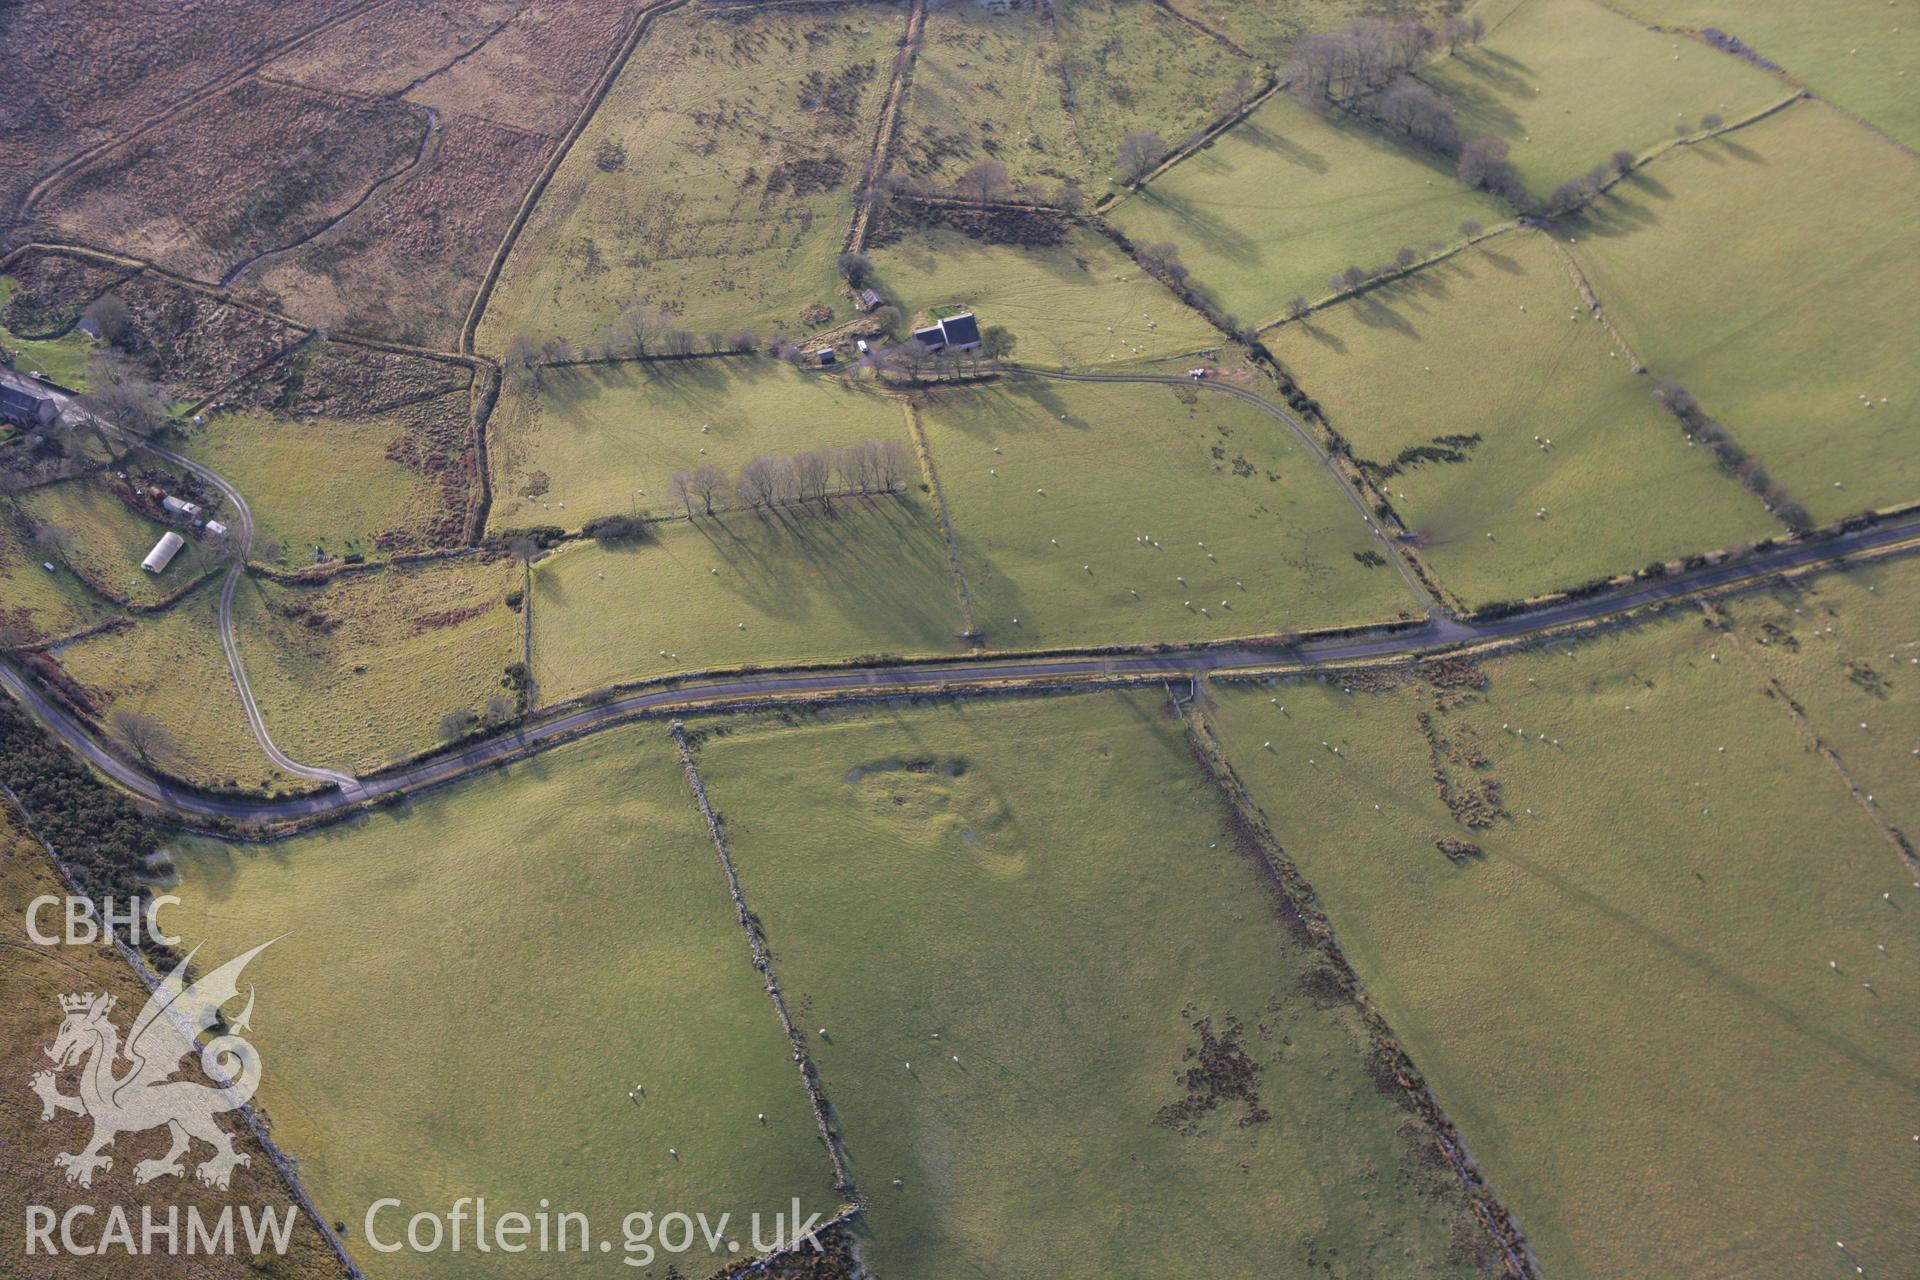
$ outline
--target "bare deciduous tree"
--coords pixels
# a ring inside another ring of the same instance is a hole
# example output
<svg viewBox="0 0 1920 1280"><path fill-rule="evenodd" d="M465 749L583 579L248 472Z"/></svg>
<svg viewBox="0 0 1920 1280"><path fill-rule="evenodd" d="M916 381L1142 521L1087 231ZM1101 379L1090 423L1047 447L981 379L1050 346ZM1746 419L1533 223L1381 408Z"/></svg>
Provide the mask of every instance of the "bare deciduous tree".
<svg viewBox="0 0 1920 1280"><path fill-rule="evenodd" d="M1166 154L1168 148L1159 134L1150 130L1136 130L1125 135L1118 146L1116 160L1122 181L1131 182L1139 180Z"/></svg>
<svg viewBox="0 0 1920 1280"><path fill-rule="evenodd" d="M108 728L114 739L135 755L142 765L152 769L158 760L171 755L176 750L172 737L164 727L151 717L128 708L122 708L114 711L109 717Z"/></svg>
<svg viewBox="0 0 1920 1280"><path fill-rule="evenodd" d="M717 497L727 488L728 479L724 471L715 465L705 465L692 472L689 478L689 486L701 503L705 515L714 515Z"/></svg>
<svg viewBox="0 0 1920 1280"><path fill-rule="evenodd" d="M147 438L167 423L174 394L171 388L153 380L131 360L116 353L100 352L88 360L89 392L81 398L82 407L99 419L137 437Z"/></svg>
<svg viewBox="0 0 1920 1280"><path fill-rule="evenodd" d="M824 508L830 506L829 498L833 469L833 458L829 452L821 450L803 452L793 459L792 469L799 497L803 501L819 501Z"/></svg>
<svg viewBox="0 0 1920 1280"><path fill-rule="evenodd" d="M978 163L967 169L955 182L955 191L965 198L984 202L1002 199L1007 195L1009 184L1008 170L1005 165L997 161L988 160Z"/></svg>

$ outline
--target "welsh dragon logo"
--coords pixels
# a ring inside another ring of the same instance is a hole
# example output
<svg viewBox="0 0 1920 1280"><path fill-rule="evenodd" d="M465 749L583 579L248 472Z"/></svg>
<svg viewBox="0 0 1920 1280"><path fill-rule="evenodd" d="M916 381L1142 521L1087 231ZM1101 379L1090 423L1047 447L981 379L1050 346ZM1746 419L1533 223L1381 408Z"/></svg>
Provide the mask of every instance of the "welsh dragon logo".
<svg viewBox="0 0 1920 1280"><path fill-rule="evenodd" d="M215 1121L220 1114L243 1106L255 1094L261 1075L259 1052L240 1034L249 1029L255 999L249 986L246 1007L224 1032L199 1046L199 1036L212 1028L225 1004L239 997L238 980L243 969L269 942L238 956L189 985L184 974L193 953L181 961L151 995L122 1044L120 1030L109 1017L117 998L93 993L60 996L63 1024L46 1053L59 1070L80 1066L78 1095L59 1094L54 1070L36 1072L30 1084L42 1102L43 1123L62 1111L88 1116L95 1122L92 1140L80 1151L54 1157L69 1182L90 1188L95 1171L111 1170L113 1158L103 1153L119 1135L166 1126L173 1144L162 1158L141 1160L133 1170L137 1184L186 1173L182 1160L195 1138L213 1147L215 1153L195 1168L196 1179L207 1186L227 1189L233 1169L251 1163ZM173 1079L197 1047L202 1069L216 1085Z"/></svg>

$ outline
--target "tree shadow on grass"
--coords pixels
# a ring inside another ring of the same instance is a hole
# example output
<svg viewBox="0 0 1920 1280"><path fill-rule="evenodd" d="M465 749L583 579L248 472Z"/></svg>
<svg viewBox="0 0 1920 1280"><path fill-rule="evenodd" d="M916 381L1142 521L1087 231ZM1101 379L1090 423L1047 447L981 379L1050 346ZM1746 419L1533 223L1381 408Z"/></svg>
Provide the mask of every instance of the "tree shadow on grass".
<svg viewBox="0 0 1920 1280"><path fill-rule="evenodd" d="M1243 264L1257 263L1260 258L1259 248L1253 239L1216 214L1191 200L1174 194L1164 193L1149 188L1142 192L1142 201L1159 207L1180 221L1183 227L1200 244L1233 262Z"/></svg>

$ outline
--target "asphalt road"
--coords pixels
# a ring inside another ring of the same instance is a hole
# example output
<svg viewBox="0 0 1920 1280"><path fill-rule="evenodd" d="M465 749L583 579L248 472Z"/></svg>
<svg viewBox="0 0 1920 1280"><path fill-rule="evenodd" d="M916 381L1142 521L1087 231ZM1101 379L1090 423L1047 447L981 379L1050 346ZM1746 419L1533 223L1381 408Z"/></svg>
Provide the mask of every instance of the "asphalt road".
<svg viewBox="0 0 1920 1280"><path fill-rule="evenodd" d="M397 773L357 781L351 791L329 790L279 801L211 798L154 778L107 751L67 714L7 665L0 664L0 684L82 757L120 784L184 823L222 818L248 824L272 824L326 815L389 793L419 791L503 761L638 718L696 710L714 703L779 697L874 696L979 685L1038 687L1096 677L1175 679L1242 668L1305 671L1376 659L1417 656L1472 643L1538 636L1699 591L1756 581L1788 569L1842 560L1920 538L1920 513L1810 544L1773 549L1734 565L1717 566L1487 622L1435 618L1409 630L1304 645L1293 649L1249 645L1140 654L935 661L811 672L764 672L661 686L542 720Z"/></svg>

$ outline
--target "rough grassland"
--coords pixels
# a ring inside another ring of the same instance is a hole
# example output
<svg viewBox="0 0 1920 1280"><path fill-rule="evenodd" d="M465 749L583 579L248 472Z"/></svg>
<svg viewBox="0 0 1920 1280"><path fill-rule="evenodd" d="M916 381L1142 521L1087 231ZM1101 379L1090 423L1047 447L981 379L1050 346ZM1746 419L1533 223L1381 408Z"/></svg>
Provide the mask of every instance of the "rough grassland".
<svg viewBox="0 0 1920 1280"><path fill-rule="evenodd" d="M430 502L434 491L416 475L384 454L394 434L392 424L375 421L275 421L269 414L222 414L196 433L191 453L247 493L261 531L291 553L295 564L306 562L306 552L318 543L337 553L370 551L377 533L391 526L416 501Z"/></svg>
<svg viewBox="0 0 1920 1280"><path fill-rule="evenodd" d="M158 1131L122 1135L113 1147L114 1168L99 1175L91 1189L70 1186L52 1156L82 1148L92 1127L86 1116L62 1115L43 1123L40 1100L25 1085L31 1075L50 1066L44 1053L61 1025L60 997L84 992L111 993L119 1002L112 1017L124 1030L144 1004L148 993L116 951L96 946L29 946L21 926L28 903L44 895L65 896L66 890L10 805L0 806L0 908L8 922L7 946L0 947L0 981L9 995L0 1005L0 1068L19 1086L0 1093L0 1198L12 1206L43 1205L62 1216L73 1206L105 1205L105 1197L126 1198L137 1239L140 1225L138 1204L149 1204L162 1224L171 1205L184 1216L190 1205L210 1224L227 1208L235 1207L237 1236L240 1205L270 1211L281 1221L293 1207L286 1190L242 1123L228 1116L221 1123L252 1163L235 1171L230 1191L204 1188L191 1177L166 1179L135 1189L133 1164L165 1153L166 1137ZM163 1249L139 1261L138 1274L158 1280L250 1280L266 1274L284 1280L317 1280L341 1276L341 1269L309 1220L299 1215L285 1257L223 1256L168 1256ZM124 1254L117 1249L104 1257L63 1256L54 1264L38 1256L20 1273L31 1274L45 1262L44 1274L66 1280L117 1280L130 1271ZM103 1224L82 1214L75 1219L77 1237L84 1243L99 1238L86 1224ZM11 1266L25 1242L11 1226L6 1245ZM65 1071L57 1085L64 1094L76 1093L77 1072ZM197 1144L190 1165L209 1150Z"/></svg>
<svg viewBox="0 0 1920 1280"><path fill-rule="evenodd" d="M975 309L983 325L1005 327L1016 339L1012 357L1026 363L1079 368L1185 354L1222 344L1221 334L1177 299L1103 236L1076 227L1059 246L1025 247L987 243L946 229L913 229L904 240L873 251L879 291L910 316L934 306L961 305Z"/></svg>
<svg viewBox="0 0 1920 1280"><path fill-rule="evenodd" d="M977 607L979 626L995 647L1031 647L1215 639L1389 619L1417 606L1392 567L1359 562L1377 544L1333 478L1284 425L1240 401L1183 388L1027 382L941 394L922 412Z"/></svg>
<svg viewBox="0 0 1920 1280"><path fill-rule="evenodd" d="M102 481L82 478L40 487L12 500L36 527L51 525L65 533L67 544L61 556L42 555L88 578L99 590L121 596L135 603L154 603L184 586L201 571L196 554L197 545L190 536L164 572L152 575L141 568L141 563L167 529L128 509Z"/></svg>
<svg viewBox="0 0 1920 1280"><path fill-rule="evenodd" d="M850 315L833 259L839 253L904 19L894 8L852 6L712 18L688 10L662 16L569 155L515 247L481 330L480 347L499 352L514 335L593 340L627 308L651 308L694 330L800 330L802 311L816 302Z"/></svg>
<svg viewBox="0 0 1920 1280"><path fill-rule="evenodd" d="M1920 320L1920 166L1826 106L1809 101L1717 142L1681 149L1609 195L1575 228L1572 250L1627 338L1656 371L1684 383L1716 419L1820 520L1920 495L1920 452L1910 446L1920 395L1911 348Z"/></svg>
<svg viewBox="0 0 1920 1280"><path fill-rule="evenodd" d="M480 32L433 16L417 22L411 5L382 20L377 9L370 27L343 30L321 51L322 67L344 66L378 85L390 75L387 62L366 52L394 44L390 21L401 21L399 40L410 51L401 64L456 42L461 49L404 86L405 99L436 112L439 125L416 169L383 189L361 209L298 251L267 260L240 278L253 292L317 322L352 332L447 348L454 346L472 300L520 202L627 33L633 20L634 0L574 0L566 5L525 5Z"/></svg>
<svg viewBox="0 0 1920 1280"><path fill-rule="evenodd" d="M519 568L507 561L466 558L340 575L324 587L285 587L262 579L243 584L235 600L236 627L252 687L276 743L295 759L363 771L435 744L441 717L462 709L479 712L502 688L504 668L520 658L520 617L503 600L520 582Z"/></svg>
<svg viewBox="0 0 1920 1280"><path fill-rule="evenodd" d="M268 74L281 79L377 96L398 93L443 71L457 59L468 56L494 36L504 23L529 7L525 0L475 0L459 6L446 5L443 0L395 0L367 11L270 64Z"/></svg>
<svg viewBox="0 0 1920 1280"><path fill-rule="evenodd" d="M1230 39L1257 58L1275 67L1284 66L1294 41L1303 34L1335 30L1359 15L1412 18L1436 27L1447 5L1444 0L1299 0L1285 5L1249 4L1239 0L1174 0L1175 7Z"/></svg>
<svg viewBox="0 0 1920 1280"><path fill-rule="evenodd" d="M111 152L53 191L42 207L44 216L61 235L138 254L190 276L215 282L246 258L302 239L347 209L372 185L414 159L428 127L426 112L402 102L369 100L252 79L168 122L136 142Z"/></svg>
<svg viewBox="0 0 1920 1280"><path fill-rule="evenodd" d="M1280 319L1292 297L1320 298L1328 292L1327 281L1353 264L1368 268L1390 261L1402 246L1425 255L1432 242L1454 243L1464 219L1498 224L1507 214L1492 197L1463 189L1447 164L1344 116L1320 112L1280 94L1211 145L1173 167L1140 193L1113 206L1107 216L1138 244L1168 241L1176 245L1196 284L1246 323L1264 324Z"/></svg>
<svg viewBox="0 0 1920 1280"><path fill-rule="evenodd" d="M8 631L33 642L75 631L103 617L107 608L65 569L60 560L26 538L11 511L0 509L0 631ZM56 565L52 573L42 567L46 562Z"/></svg>
<svg viewBox="0 0 1920 1280"><path fill-rule="evenodd" d="M888 1276L1306 1275L1429 1276L1495 1273L1458 1252L1484 1246L1458 1188L1395 1090L1375 1087L1366 1032L1349 1004L1313 994L1319 961L1276 916L1279 909L1160 698L1104 696L811 717L808 723L731 729L701 747L698 762L727 831L748 903L764 923L788 1000L802 1005L811 1051L843 1129L855 1176L869 1199L863 1255ZM1225 1081L1236 1064L1253 1097L1230 1097L1187 1074ZM1117 1232L1116 1223L1151 1220L1178 1228ZM1203 1024L1224 1045L1201 1057ZM1032 749L1046 742L1046 768L1036 768Z"/></svg>
<svg viewBox="0 0 1920 1280"><path fill-rule="evenodd" d="M1671 140L1680 121L1697 130L1701 117L1714 112L1731 121L1785 97L1791 90L1760 70L1678 34L1657 34L1591 0L1526 0L1492 27L1481 45L1435 61L1419 74L1455 104L1462 137L1493 136L1509 142L1514 169L1532 192L1542 197L1623 149L1638 153Z"/></svg>
<svg viewBox="0 0 1920 1280"><path fill-rule="evenodd" d="M615 1253L542 1257L538 1274L600 1276L621 1271L621 1218L630 1211L730 1213L744 1242L747 1214L785 1210L797 1195L808 1213L833 1209L830 1170L806 1098L729 902L725 881L664 730L656 723L586 741L380 815L268 847L185 842L177 854L183 902L169 923L222 956L284 933L247 971L259 990L256 1039L266 1066L261 1097L325 1213L347 1224L349 1246L386 1277L526 1276L528 1258L476 1252L376 1255L361 1232L369 1205L385 1195L404 1201L377 1222L389 1239L403 1230L405 1214L484 1193L490 1214L562 1209L587 1213L596 1239L612 1239ZM703 1276L718 1263L701 1253L657 1260Z"/></svg>
<svg viewBox="0 0 1920 1280"><path fill-rule="evenodd" d="M524 191L530 186L553 145L551 138L472 117L443 119L423 162L406 180L387 185L374 199L321 236L290 253L265 259L238 278L236 286L252 297L314 322L349 332L423 345L453 346L479 283Z"/></svg>
<svg viewBox="0 0 1920 1280"><path fill-rule="evenodd" d="M1733 35L1826 98L1862 116L1910 146L1920 147L1920 97L1913 82L1920 74L1920 63L1913 50L1911 18L1880 0L1827 0L1815 7L1788 0L1625 0L1623 6L1654 22L1716 29Z"/></svg>
<svg viewBox="0 0 1920 1280"><path fill-rule="evenodd" d="M332 555L415 549L452 539L435 538L434 531L465 515L464 510L448 511L439 479L410 465L408 419L422 417L464 428L468 407L467 393L457 390L436 405L416 406L394 415L359 418L284 417L256 410L218 414L193 432L187 452L219 472L246 494L262 533L279 544L284 559L296 567L309 563L313 546L322 545Z"/></svg>
<svg viewBox="0 0 1920 1280"><path fill-rule="evenodd" d="M1013 182L1028 184L1048 194L1061 181L1085 181L1087 164L1074 123L1063 103L1064 84L1049 21L1039 7L995 15L972 3L930 8L892 159L892 170L934 187L946 187L974 164L993 160L1005 165Z"/></svg>
<svg viewBox="0 0 1920 1280"><path fill-rule="evenodd" d="M214 625L219 588L215 581L160 615L138 617L132 627L97 634L60 650L59 660L69 674L86 690L103 724L117 711L128 710L144 715L163 729L169 741L153 752L154 763L171 774L201 783L273 790L288 781L260 751L249 729Z"/></svg>
<svg viewBox="0 0 1920 1280"><path fill-rule="evenodd" d="M549 368L537 379L510 379L489 428L489 458L495 485L490 519L494 527L548 523L574 528L596 515L642 508L661 514L684 514L670 493L670 476L711 464L736 476L741 465L759 454L792 454L870 439L907 439L900 401L860 390L845 379L799 372L783 361L749 357Z"/></svg>
<svg viewBox="0 0 1920 1280"><path fill-rule="evenodd" d="M1109 181L1115 176L1118 145L1129 131L1157 132L1171 149L1190 133L1206 127L1222 114L1220 99L1242 73L1255 78L1258 66L1176 19L1149 0L1080 0L1056 6L1061 44L1081 138L1095 181Z"/></svg>
<svg viewBox="0 0 1920 1280"><path fill-rule="evenodd" d="M1647 379L1633 375L1604 328L1586 309L1569 275L1544 238L1524 233L1499 237L1410 277L1270 334L1268 344L1377 474L1420 447L1457 450L1464 461L1406 461L1379 482L1445 584L1469 603L1519 598L1780 531L1756 498L1720 470L1705 450L1689 448L1680 426L1653 401Z"/></svg>
<svg viewBox="0 0 1920 1280"><path fill-rule="evenodd" d="M877 654L924 655L955 652L965 623L931 502L912 491L902 496L836 502L833 515L785 513L770 519L742 512L656 525L652 540L610 549L590 544L574 546L535 565L533 669L544 700L551 701L620 681L747 664L783 666Z"/></svg>
<svg viewBox="0 0 1920 1280"><path fill-rule="evenodd" d="M1911 754L1920 744L1920 568L1911 560L1794 580L1766 593L1736 597L1722 608L1733 621L1744 652L1800 706L1813 732L1839 756L1845 768L1889 824L1920 843L1920 762Z"/></svg>
<svg viewBox="0 0 1920 1280"><path fill-rule="evenodd" d="M1920 1192L1910 1119L1920 1087L1919 905L1909 874L1777 704L1690 607L1663 622L1491 663L1487 692L1443 694L1404 681L1393 693L1344 692L1328 683L1293 683L1219 694L1219 715L1237 767L1263 805L1278 838L1315 888L1358 971L1553 1276L1803 1277L1835 1269L1837 1239L1869 1276L1898 1274L1920 1249L1911 1208ZM1485 830L1457 825L1436 793L1436 766L1459 794L1497 778L1503 815ZM1471 840L1486 852L1457 866L1434 847L1439 838ZM1416 718L1425 711L1446 748L1432 759Z"/></svg>

